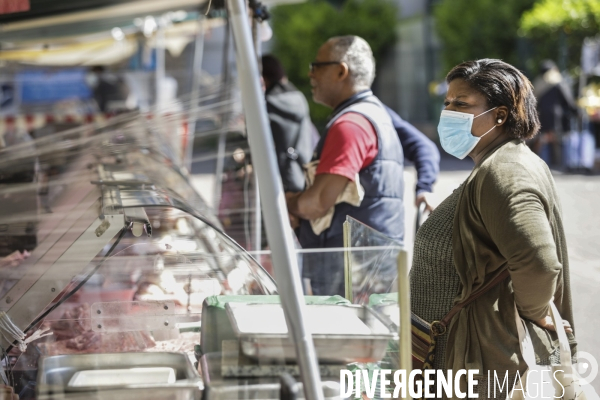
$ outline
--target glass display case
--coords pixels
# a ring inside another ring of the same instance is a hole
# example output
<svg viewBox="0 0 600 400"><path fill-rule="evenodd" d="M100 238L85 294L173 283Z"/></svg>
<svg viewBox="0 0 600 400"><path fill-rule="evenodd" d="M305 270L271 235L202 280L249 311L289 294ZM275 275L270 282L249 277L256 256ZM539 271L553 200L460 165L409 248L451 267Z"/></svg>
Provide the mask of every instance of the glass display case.
<svg viewBox="0 0 600 400"><path fill-rule="evenodd" d="M141 121L125 118L104 129L81 129L0 152L0 344L3 351L2 387L9 397L13 393L24 399L131 399L245 399L302 398L302 386L294 343L290 340L275 281L257 262L270 262L270 253L251 255L223 233L213 213L162 150L163 142ZM388 357L390 345L398 340L398 327L365 300L373 293L390 293L396 290L396 257L402 249L360 223L352 222L347 248L326 250L339 254L333 258L350 268L349 296L306 296L306 321L314 339L325 398L339 398L340 371L380 363ZM298 250L298 257L306 257L316 251Z"/></svg>
<svg viewBox="0 0 600 400"><path fill-rule="evenodd" d="M161 387L195 388L192 399L198 397L202 386L200 376L189 357L200 342L202 305L207 296L269 294L277 292L274 281L249 254L223 233L214 215L184 177L162 152L160 139L134 118L94 131L79 129L57 137L7 149L0 156L0 306L2 319L3 379L22 398L43 398L67 391L79 392L93 386L113 388L148 384L143 380L155 373L152 384ZM103 364L108 370L121 366L118 374L97 375ZM188 398L185 389L176 398Z"/></svg>

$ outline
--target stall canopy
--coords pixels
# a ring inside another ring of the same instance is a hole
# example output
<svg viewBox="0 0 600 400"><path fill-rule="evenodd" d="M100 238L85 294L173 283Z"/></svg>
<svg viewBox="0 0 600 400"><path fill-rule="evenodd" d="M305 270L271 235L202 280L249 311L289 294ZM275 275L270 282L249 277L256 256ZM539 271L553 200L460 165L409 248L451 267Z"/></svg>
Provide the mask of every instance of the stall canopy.
<svg viewBox="0 0 600 400"><path fill-rule="evenodd" d="M96 0L68 1L31 0L31 7L29 11L0 16L0 60L31 64L55 66L84 65L110 65L123 61L135 53L139 45L138 35L143 28L145 18L152 17L158 18L168 16L169 22L165 29L165 48L174 56L178 56L186 45L195 38L198 29L197 18L208 10L210 3L206 0L112 0L102 1ZM205 31L223 23L222 19L207 20L202 26ZM270 7L277 4L297 2L300 0L266 0L262 2ZM150 47L155 47L155 38L150 38L147 43ZM216 7L217 3L213 2L210 7Z"/></svg>
<svg viewBox="0 0 600 400"><path fill-rule="evenodd" d="M4 15L0 15L0 37L2 42L9 42L15 40L35 39L39 40L51 37L61 37L86 34L104 31L109 31L116 26L126 26L132 23L133 18L142 15L160 15L168 11L179 10L206 12L210 3L206 0L65 0L58 1L50 0L30 0L31 7L29 11ZM304 0L265 0L261 2L269 7L279 4L301 2ZM217 2L213 2L211 7L215 7Z"/></svg>
<svg viewBox="0 0 600 400"><path fill-rule="evenodd" d="M23 20L6 20L6 16L0 16L0 39L3 50L9 50L33 43L40 45L45 45L61 39L65 41L71 41L75 38L82 38L94 34L103 33L110 36L110 32L116 27L123 29L125 33L129 30L138 29L135 25L135 18L150 16L160 16L169 11L188 11L197 12L203 6L204 0L175 0L167 2L158 0L145 0L143 1L131 1L90 10L86 9L59 15L53 15L41 17L34 17ZM182 19L188 16L184 13ZM21 14L13 14L17 16Z"/></svg>
<svg viewBox="0 0 600 400"><path fill-rule="evenodd" d="M37 40L30 40L15 42L11 42L11 47L0 52L0 60L11 61L29 64L56 66L74 66L113 65L129 58L138 50L139 43L138 36L141 29L133 24L135 19L131 18L128 26L114 27L111 30L93 34L51 38L41 43ZM206 32L224 23L223 19L213 19L205 22L201 28L196 19L197 13L189 13L182 10L178 13L186 20L170 25L165 30L164 44L167 51L174 57L179 56L187 44L194 40L199 28ZM156 37L151 37L144 43L151 48L156 47Z"/></svg>
<svg viewBox="0 0 600 400"><path fill-rule="evenodd" d="M59 1L47 0L30 0L30 11L0 16L0 25L3 31L12 31L38 27L47 27L69 23L88 23L92 22L97 23L108 18L125 17L142 13L150 14L154 12L163 12L179 8L197 8L206 1L202 0L175 0L166 2L159 0L63 0Z"/></svg>

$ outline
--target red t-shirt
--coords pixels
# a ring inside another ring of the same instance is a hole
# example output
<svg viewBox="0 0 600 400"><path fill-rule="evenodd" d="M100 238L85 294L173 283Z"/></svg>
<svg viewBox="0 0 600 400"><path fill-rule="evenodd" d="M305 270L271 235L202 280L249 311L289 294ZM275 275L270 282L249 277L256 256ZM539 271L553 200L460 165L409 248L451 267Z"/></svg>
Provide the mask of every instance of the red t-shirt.
<svg viewBox="0 0 600 400"><path fill-rule="evenodd" d="M316 171L316 175L328 173L343 176L354 182L356 173L373 162L378 152L377 134L371 123L363 115L353 112L348 112L337 119L329 129L321 154L319 164Z"/></svg>

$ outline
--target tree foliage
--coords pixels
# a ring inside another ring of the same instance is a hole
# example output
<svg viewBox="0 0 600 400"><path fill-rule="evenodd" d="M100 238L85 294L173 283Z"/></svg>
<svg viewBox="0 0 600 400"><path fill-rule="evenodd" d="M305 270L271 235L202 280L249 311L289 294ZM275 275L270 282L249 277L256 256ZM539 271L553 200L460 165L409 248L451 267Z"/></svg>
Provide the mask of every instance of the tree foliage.
<svg viewBox="0 0 600 400"><path fill-rule="evenodd" d="M304 3L278 6L272 10L272 25L274 33L274 43L273 52L282 62L289 78L310 100L311 98L308 70L309 63L313 61L320 46L330 37L349 34L361 36L369 43L374 53L376 60L380 60L384 53L392 47L395 41L395 32L397 21L397 11L391 0L347 0L339 9L324 0L310 0ZM310 101L311 115L316 124L321 125L331 110Z"/></svg>
<svg viewBox="0 0 600 400"><path fill-rule="evenodd" d="M571 31L585 31L591 33L596 33L600 24L600 2L597 0L541 0L532 9L524 13L521 19L521 27L526 35L537 31L554 32L563 29Z"/></svg>
<svg viewBox="0 0 600 400"><path fill-rule="evenodd" d="M443 51L444 71L448 71L454 66L464 61L483 58L496 58L501 59L523 69L522 58L518 52L517 39L520 19L522 14L533 6L535 0L443 0L435 6L434 11L437 32L443 45Z"/></svg>
<svg viewBox="0 0 600 400"><path fill-rule="evenodd" d="M564 56L565 68L574 69L579 65L583 38L590 36L595 36L600 30L600 1L596 0L539 0L532 9L524 13L520 21L521 33L531 40L535 47L537 61L544 58L559 59ZM568 53L560 55L560 50Z"/></svg>

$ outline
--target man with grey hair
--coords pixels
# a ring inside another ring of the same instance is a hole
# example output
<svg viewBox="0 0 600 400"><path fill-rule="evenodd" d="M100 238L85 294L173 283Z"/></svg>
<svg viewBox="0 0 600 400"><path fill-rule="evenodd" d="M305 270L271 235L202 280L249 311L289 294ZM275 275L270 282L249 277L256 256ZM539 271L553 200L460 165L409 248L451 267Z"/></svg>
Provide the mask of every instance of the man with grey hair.
<svg viewBox="0 0 600 400"><path fill-rule="evenodd" d="M439 150L426 136L379 101L370 90L375 74L375 61L370 47L364 39L356 36L342 36L329 39L319 50L315 61L310 66L310 75L314 101L334 109L312 159L319 160L313 185L301 193L286 193L292 226L296 228L302 248L341 248L343 244L343 223L348 215L401 242L404 236L403 179L403 161L405 156L416 165L417 178L415 205L422 203L431 211L428 197L439 171ZM313 294L322 295L344 294L343 252L308 253L303 256L303 277L310 280ZM357 207L345 202L335 203L349 182L354 182L357 178L366 195ZM316 234L309 221L324 216L335 206L331 224L327 229Z"/></svg>
<svg viewBox="0 0 600 400"><path fill-rule="evenodd" d="M355 36L342 36L333 38L331 53L332 59L338 59L342 62L348 64L349 75L355 86L362 88L370 88L375 77L375 61L369 44L362 38Z"/></svg>
<svg viewBox="0 0 600 400"><path fill-rule="evenodd" d="M341 248L343 244L343 223L348 215L394 239L403 240L403 155L401 145L391 119L382 103L372 93L369 89L375 74L375 63L369 44L363 39L355 35L330 38L319 50L315 61L310 66L310 77L314 101L334 109L315 152L313 160L319 160L313 184L303 192L286 194L290 219L299 230L298 237L303 248ZM316 295L344 295L343 253L339 251L326 253L306 253L303 258L303 277L310 279L312 293ZM338 197L344 190L349 182L356 182L357 176L366 194L358 207L345 202L335 204ZM335 206L331 224L317 235L309 223L326 215Z"/></svg>

